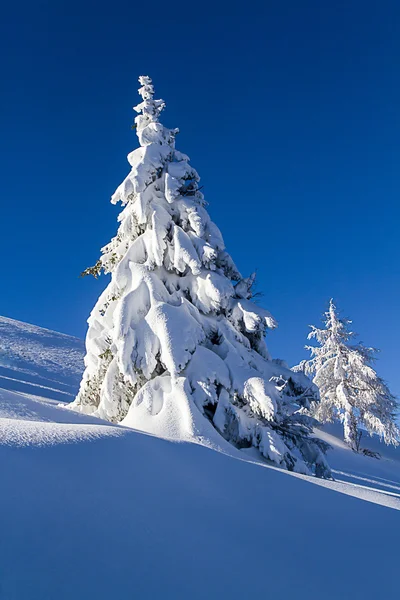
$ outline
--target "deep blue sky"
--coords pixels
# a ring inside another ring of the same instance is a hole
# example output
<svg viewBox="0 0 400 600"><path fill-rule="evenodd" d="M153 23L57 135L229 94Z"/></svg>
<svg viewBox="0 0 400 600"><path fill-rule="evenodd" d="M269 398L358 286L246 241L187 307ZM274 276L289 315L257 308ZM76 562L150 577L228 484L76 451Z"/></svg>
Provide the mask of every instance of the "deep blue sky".
<svg viewBox="0 0 400 600"><path fill-rule="evenodd" d="M378 370L400 395L399 326L400 58L400 1L337 0L333 2L286 0L247 2L154 2L69 0L23 1L3 5L0 22L1 72L0 118L1 122L1 277L0 314L84 337L88 313L107 280L79 279L79 272L96 261L100 248L115 234L118 209L108 202L111 194L129 170L125 155L138 144L131 127L139 74L153 76L157 94L168 102L163 124L181 129L176 146L190 156L201 176L211 215L222 230L228 249L244 274L258 269L258 289L264 293L262 302L278 319L281 327L267 339L272 353L294 363L306 356L303 347L309 323L317 324L329 298L333 296L366 343L381 348Z"/></svg>

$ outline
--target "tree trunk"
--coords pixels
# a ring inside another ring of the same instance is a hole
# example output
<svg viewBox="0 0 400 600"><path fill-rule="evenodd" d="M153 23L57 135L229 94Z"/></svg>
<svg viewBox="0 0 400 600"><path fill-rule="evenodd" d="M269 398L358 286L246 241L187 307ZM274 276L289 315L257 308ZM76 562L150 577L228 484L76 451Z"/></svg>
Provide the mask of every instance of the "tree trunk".
<svg viewBox="0 0 400 600"><path fill-rule="evenodd" d="M352 410L351 408L350 410L346 410L344 418L344 440L350 447L354 452L357 452L357 436L358 438L357 422Z"/></svg>

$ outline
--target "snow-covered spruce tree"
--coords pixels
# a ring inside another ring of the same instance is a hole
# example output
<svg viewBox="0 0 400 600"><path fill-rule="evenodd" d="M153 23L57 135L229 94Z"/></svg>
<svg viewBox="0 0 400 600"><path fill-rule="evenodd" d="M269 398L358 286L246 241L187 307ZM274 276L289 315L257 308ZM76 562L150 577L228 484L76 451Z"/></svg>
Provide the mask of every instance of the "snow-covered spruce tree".
<svg viewBox="0 0 400 600"><path fill-rule="evenodd" d="M378 377L371 365L376 349L366 347L361 343L353 345L348 342L356 335L348 329L351 321L339 317L332 299L329 305L329 309L325 314L325 330L312 326L308 338L315 338L320 347L306 346L311 352L312 358L301 363L295 370L299 370L312 377L320 392L321 402L312 403L310 412L317 420L323 423L339 420L343 423L345 441L353 450L358 451L362 428L366 429L370 435L377 434L388 444L398 445L399 431L395 423L396 400L382 379Z"/></svg>
<svg viewBox="0 0 400 600"><path fill-rule="evenodd" d="M85 272L97 276L102 271L111 274L111 281L100 297L90 316L86 344L85 370L79 393L71 408L158 435L178 439L204 439L215 445L227 443L221 437L238 447L255 446L268 460L287 469L330 478L330 471L323 453L327 446L310 436L314 420L301 413L301 408L308 407L317 392L303 374L294 374L280 361L271 361L263 338L266 330L277 326L272 316L251 301L253 278L242 278L225 248L220 231L207 214L197 172L190 166L188 157L175 149L176 129L167 129L158 121L165 102L153 99L153 87L150 77L140 77L142 102L134 108L139 114L135 120L140 147L127 156L132 170L111 198L112 203L121 202L124 207L119 217L119 227L116 237L104 248L97 264Z"/></svg>

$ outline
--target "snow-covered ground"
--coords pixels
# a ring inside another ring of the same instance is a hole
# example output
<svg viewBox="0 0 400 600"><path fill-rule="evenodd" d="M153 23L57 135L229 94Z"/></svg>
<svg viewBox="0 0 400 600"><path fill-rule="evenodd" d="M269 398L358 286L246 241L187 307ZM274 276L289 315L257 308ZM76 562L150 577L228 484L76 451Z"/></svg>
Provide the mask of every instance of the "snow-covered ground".
<svg viewBox="0 0 400 600"><path fill-rule="evenodd" d="M290 599L349 599L396 598L399 592L398 557L400 490L399 450L382 448L378 440L366 437L363 445L384 454L381 460L354 455L341 443L337 426L326 429L320 434L334 446L328 456L337 481L328 482L289 473L267 466L256 454L233 451L229 454L197 444L167 441L58 407L59 400L69 400L76 391L82 367L82 345L79 340L9 320L0 318L1 369L0 388L0 598L5 600L158 599L236 599L259 598Z"/></svg>
<svg viewBox="0 0 400 600"><path fill-rule="evenodd" d="M83 370L84 344L82 340L70 336L4 317L0 317L0 388L19 391L39 395L43 397L62 400L68 402L72 400L76 394Z"/></svg>

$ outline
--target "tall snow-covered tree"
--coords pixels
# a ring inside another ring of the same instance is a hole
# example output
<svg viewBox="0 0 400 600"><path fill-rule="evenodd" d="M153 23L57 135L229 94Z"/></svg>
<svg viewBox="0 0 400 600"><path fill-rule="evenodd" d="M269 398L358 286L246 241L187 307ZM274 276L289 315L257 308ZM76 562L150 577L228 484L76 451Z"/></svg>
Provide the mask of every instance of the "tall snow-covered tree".
<svg viewBox="0 0 400 600"><path fill-rule="evenodd" d="M280 361L272 361L264 341L266 330L276 327L274 317L251 300L254 276L243 279L225 248L221 233L208 215L197 172L190 166L188 157L174 148L178 129L167 129L158 121L165 102L153 98L154 91L150 77L139 77L142 102L134 108L138 114L135 120L140 147L127 156L132 169L110 200L123 205L116 236L103 248L100 260L85 272L97 276L102 272L111 273L111 281L98 300L88 320L86 367L78 395L71 408L158 435L178 439L203 439L215 445L230 442L239 448L254 446L270 461L287 469L329 477L330 471L324 456L325 444L311 436L314 420L301 412L318 393L304 374L294 374Z"/></svg>
<svg viewBox="0 0 400 600"><path fill-rule="evenodd" d="M356 344L349 343L357 335L349 330L350 321L339 317L332 299L325 315L325 329L320 329L312 326L308 338L315 338L319 346L305 346L311 353L312 359L301 363L295 370L300 370L313 377L313 381L320 390L321 402L311 404L311 414L319 421L323 423L339 420L343 423L345 441L353 450L357 450L362 429L366 429L370 435L377 434L388 444L398 445L399 431L395 422L395 414L397 406L396 398L392 395L384 381L377 374L371 365L376 352L375 348L369 348L360 343Z"/></svg>

